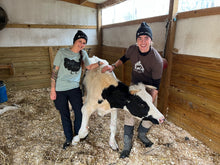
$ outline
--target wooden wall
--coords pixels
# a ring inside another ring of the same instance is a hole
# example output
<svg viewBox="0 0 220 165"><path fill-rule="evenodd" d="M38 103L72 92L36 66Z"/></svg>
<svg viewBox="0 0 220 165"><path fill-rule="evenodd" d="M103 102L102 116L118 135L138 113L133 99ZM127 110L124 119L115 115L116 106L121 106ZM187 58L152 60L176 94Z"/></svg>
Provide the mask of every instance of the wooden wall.
<svg viewBox="0 0 220 165"><path fill-rule="evenodd" d="M7 87L8 88L18 89L35 88L39 88L50 87L51 66L51 62L53 59L58 49L62 47L69 47L67 46L56 46L54 47L0 47L0 80L3 80ZM86 46L86 49L90 56L100 53L98 46Z"/></svg>
<svg viewBox="0 0 220 165"><path fill-rule="evenodd" d="M170 82L168 102L167 117L168 120L174 122L174 123L190 132L191 134L215 150L215 151L220 152L220 101L220 59L177 54L173 54L173 59Z"/></svg>
<svg viewBox="0 0 220 165"><path fill-rule="evenodd" d="M113 47L107 46L102 46L101 51L102 53L101 58L105 59L110 63L108 64L112 64L116 62L119 58L123 56L126 50L126 48ZM126 66L121 66L123 67L120 67L114 70L114 71L116 75L119 80L125 82L127 84L128 84L127 81L129 81L129 77L126 77L126 73L127 71L125 69Z"/></svg>
<svg viewBox="0 0 220 165"><path fill-rule="evenodd" d="M46 47L9 47L11 48L6 47L4 48L0 48L0 65L11 64L13 65L14 74L10 74L9 69L1 69L0 72L0 79L4 81L8 89L9 88L37 88L48 87L50 83L50 67L49 62L48 48Z"/></svg>

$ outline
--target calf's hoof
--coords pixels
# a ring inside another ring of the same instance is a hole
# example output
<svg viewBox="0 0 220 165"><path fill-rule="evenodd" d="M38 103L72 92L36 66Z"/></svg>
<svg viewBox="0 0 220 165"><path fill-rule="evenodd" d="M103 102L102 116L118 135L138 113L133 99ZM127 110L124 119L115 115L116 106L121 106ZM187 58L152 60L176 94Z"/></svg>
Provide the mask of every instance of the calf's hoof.
<svg viewBox="0 0 220 165"><path fill-rule="evenodd" d="M80 140L79 136L77 135L75 136L74 137L72 141L72 145L77 145Z"/></svg>
<svg viewBox="0 0 220 165"><path fill-rule="evenodd" d="M120 150L118 148L117 142L116 144L116 141L109 141L109 144L112 149L112 150L116 151Z"/></svg>
<svg viewBox="0 0 220 165"><path fill-rule="evenodd" d="M148 143L144 143L145 147L151 147L154 143L153 144L150 140Z"/></svg>
<svg viewBox="0 0 220 165"><path fill-rule="evenodd" d="M78 134L80 139L82 139L86 138L87 134L88 136L89 131L87 130L83 130L82 132L80 129Z"/></svg>
<svg viewBox="0 0 220 165"><path fill-rule="evenodd" d="M123 158L129 157L130 151L131 150L123 150L120 155L120 158L125 159Z"/></svg>

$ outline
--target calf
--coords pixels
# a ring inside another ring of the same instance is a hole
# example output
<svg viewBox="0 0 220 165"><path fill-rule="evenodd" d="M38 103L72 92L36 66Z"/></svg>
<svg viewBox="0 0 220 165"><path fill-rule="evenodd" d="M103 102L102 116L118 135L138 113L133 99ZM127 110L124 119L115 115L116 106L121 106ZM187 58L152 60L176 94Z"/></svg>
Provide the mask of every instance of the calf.
<svg viewBox="0 0 220 165"><path fill-rule="evenodd" d="M111 113L111 121L110 125L111 133L110 137L109 144L113 150L119 149L117 143L115 139L117 116L117 109L119 108L130 112L132 115L141 120L150 120L152 123L157 124L164 122L164 117L157 109L153 104L151 95L147 93L145 89L147 85L140 83L136 85L132 85L129 87L124 84L117 79L113 72L109 72L101 73L101 68L108 64L107 62L102 60L104 63L102 66L92 70L87 71L83 81L87 93L84 104L82 108L82 114L83 114L81 127L78 135L73 138L72 144L77 144L81 138L85 138L88 134L88 124L90 116L96 111L97 111L99 115L103 116L106 114ZM93 60L95 62L99 60L96 56Z"/></svg>

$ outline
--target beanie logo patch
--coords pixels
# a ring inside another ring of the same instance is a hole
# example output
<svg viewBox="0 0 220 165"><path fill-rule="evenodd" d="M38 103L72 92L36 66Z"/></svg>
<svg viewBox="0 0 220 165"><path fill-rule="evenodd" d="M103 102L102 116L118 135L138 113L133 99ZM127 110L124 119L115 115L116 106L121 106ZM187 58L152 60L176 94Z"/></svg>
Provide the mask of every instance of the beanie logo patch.
<svg viewBox="0 0 220 165"><path fill-rule="evenodd" d="M146 35L150 36L151 35L147 32L141 32L137 33L137 35L138 37L142 35Z"/></svg>

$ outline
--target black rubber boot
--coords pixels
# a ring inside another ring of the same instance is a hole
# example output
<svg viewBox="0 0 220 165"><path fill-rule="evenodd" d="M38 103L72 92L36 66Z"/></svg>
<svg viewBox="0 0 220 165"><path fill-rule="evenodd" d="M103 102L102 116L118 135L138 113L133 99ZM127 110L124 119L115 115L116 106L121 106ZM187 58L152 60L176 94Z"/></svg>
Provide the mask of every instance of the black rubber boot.
<svg viewBox="0 0 220 165"><path fill-rule="evenodd" d="M151 128L147 128L143 127L141 123L140 124L138 128L138 138L142 141L146 148L147 147L150 147L154 144L146 137L146 134L149 130Z"/></svg>
<svg viewBox="0 0 220 165"><path fill-rule="evenodd" d="M120 158L124 158L129 157L130 152L132 147L132 142L133 134L134 126L132 126L124 125L124 146L123 150L120 155Z"/></svg>

